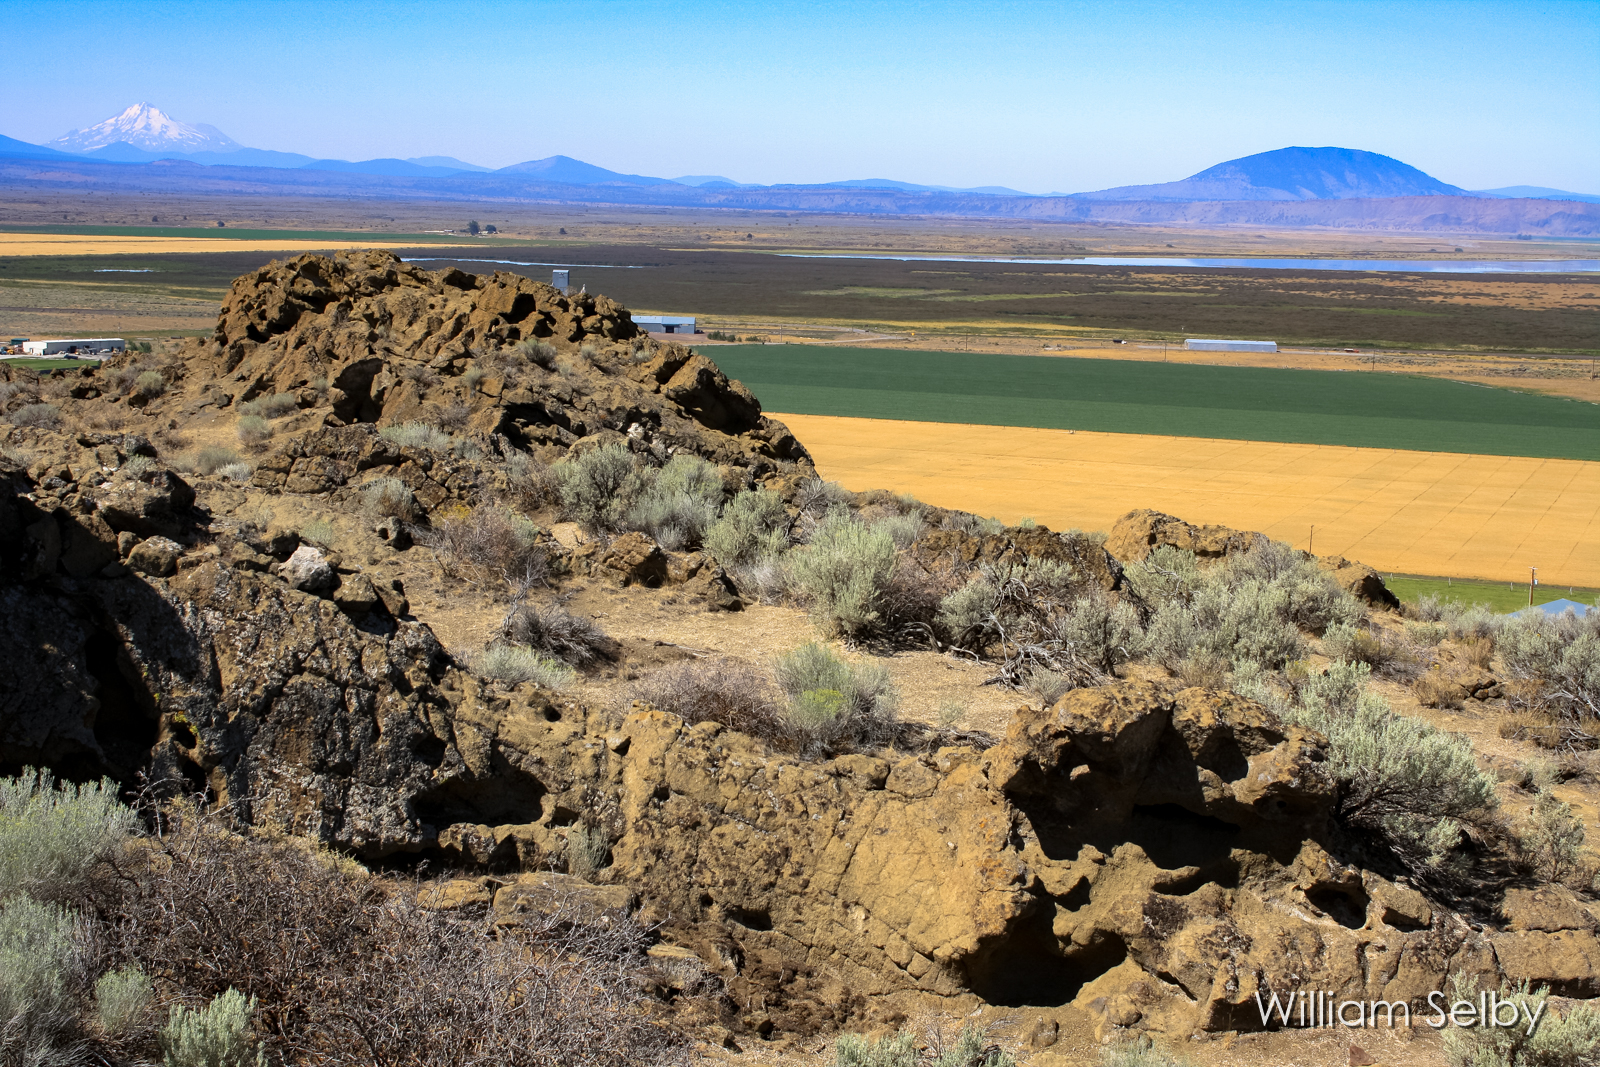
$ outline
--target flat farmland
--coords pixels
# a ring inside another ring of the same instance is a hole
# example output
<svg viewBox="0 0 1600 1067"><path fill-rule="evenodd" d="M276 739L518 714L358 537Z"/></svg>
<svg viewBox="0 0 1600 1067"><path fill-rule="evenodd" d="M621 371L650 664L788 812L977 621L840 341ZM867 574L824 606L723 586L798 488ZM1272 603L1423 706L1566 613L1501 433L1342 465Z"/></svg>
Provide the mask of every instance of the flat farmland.
<svg viewBox="0 0 1600 1067"><path fill-rule="evenodd" d="M1010 522L1029 516L1054 528L1108 529L1117 517L1136 507L1156 508L1194 522L1257 530L1304 549L1309 544L1319 555L1342 554L1388 572L1443 574L1525 583L1531 565L1548 586L1600 586L1600 463L1559 459L1459 454L1393 449L833 417L785 413L774 411L810 449L822 474L855 490L885 488L913 494L927 503L995 516Z"/></svg>
<svg viewBox="0 0 1600 1067"><path fill-rule="evenodd" d="M727 374L746 383L768 409L802 414L1160 435L1170 438L1207 438L1600 461L1600 405L1408 374L1347 372L1011 355L845 348L836 346L726 345L708 351Z"/></svg>
<svg viewBox="0 0 1600 1067"><path fill-rule="evenodd" d="M765 324L753 332L768 334L786 323L833 324L895 334L918 331L920 337L1006 337L1043 342L1081 342L1133 336L1157 341L1196 336L1271 338L1284 345L1525 353L1589 358L1600 354L1600 284L1594 275L1456 275L1230 268L824 259L713 247L686 248L630 244L522 243L507 237L478 240L463 250L461 238L308 231L230 228L170 236L157 227L90 233L0 233L0 278L55 283L116 278L129 285L227 287L236 276L298 251L382 244L433 269L453 263L474 274L508 270L547 280L550 264L570 266L573 283L612 297L635 311L695 314L714 327L753 320Z"/></svg>

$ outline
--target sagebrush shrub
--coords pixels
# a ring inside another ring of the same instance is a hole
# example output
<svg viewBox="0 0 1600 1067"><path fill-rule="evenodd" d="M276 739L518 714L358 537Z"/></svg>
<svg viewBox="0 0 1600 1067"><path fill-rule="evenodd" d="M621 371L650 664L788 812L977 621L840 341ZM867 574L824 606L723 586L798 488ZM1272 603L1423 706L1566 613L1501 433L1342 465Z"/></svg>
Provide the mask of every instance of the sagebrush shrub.
<svg viewBox="0 0 1600 1067"><path fill-rule="evenodd" d="M970 536L984 537L1002 534L1006 528L1006 524L995 516L985 518L966 513L949 513L945 527Z"/></svg>
<svg viewBox="0 0 1600 1067"><path fill-rule="evenodd" d="M913 511L907 513L880 518L873 523L874 528L888 533L895 546L902 549L907 548L919 537L926 528L926 523L922 511Z"/></svg>
<svg viewBox="0 0 1600 1067"><path fill-rule="evenodd" d="M164 377L160 372L152 370L139 374L135 381L133 391L135 395L149 399L163 395L167 388L167 383Z"/></svg>
<svg viewBox="0 0 1600 1067"><path fill-rule="evenodd" d="M137 965L129 965L106 972L95 982L94 993L97 1019L102 1032L110 1036L117 1036L132 1028L144 1014L153 996L151 980Z"/></svg>
<svg viewBox="0 0 1600 1067"><path fill-rule="evenodd" d="M796 485L792 500L802 514L820 518L836 508L848 506L853 495L836 482L826 481L814 475L803 480Z"/></svg>
<svg viewBox="0 0 1600 1067"><path fill-rule="evenodd" d="M1287 711L1287 718L1321 732L1328 740L1328 769L1340 784L1340 814L1349 825L1377 832L1420 882L1458 890L1468 877L1461 849L1469 826L1485 827L1492 823L1496 806L1495 779L1479 769L1470 741L1459 735L1444 732L1419 719L1395 714L1379 696L1366 690L1358 693L1353 707L1344 706L1346 690Z"/></svg>
<svg viewBox="0 0 1600 1067"><path fill-rule="evenodd" d="M50 1062L44 1055L57 1046L69 1044L78 1026L77 1001L87 984L88 956L88 929L80 919L57 904L43 903L26 896L14 896L0 905L0 1063Z"/></svg>
<svg viewBox="0 0 1600 1067"><path fill-rule="evenodd" d="M166 1067L265 1067L265 1050L258 1048L251 1026L251 1019L256 1007L256 1001L231 988L198 1010L175 1004L159 1037Z"/></svg>
<svg viewBox="0 0 1600 1067"><path fill-rule="evenodd" d="M1153 605L1176 599L1186 600L1202 580L1197 559L1193 553L1170 545L1159 545L1143 560L1131 564L1125 568L1125 577L1136 594Z"/></svg>
<svg viewBox="0 0 1600 1067"><path fill-rule="evenodd" d="M1572 808L1546 789L1539 790L1521 836L1522 844L1530 862L1542 880L1557 882L1563 881L1577 869L1581 861L1586 834L1582 820L1575 815Z"/></svg>
<svg viewBox="0 0 1600 1067"><path fill-rule="evenodd" d="M1511 677L1529 683L1531 697L1522 702L1570 720L1592 720L1600 717L1600 610L1592 610L1582 618L1569 611L1556 617L1539 613L1510 616L1502 620L1494 643Z"/></svg>
<svg viewBox="0 0 1600 1067"><path fill-rule="evenodd" d="M1171 669L1197 657L1225 665L1237 661L1253 661L1274 670L1301 656L1303 644L1299 631L1288 618L1289 597L1283 588L1251 577L1234 588L1208 574L1186 603L1177 597L1160 603L1147 628L1147 649L1152 658Z"/></svg>
<svg viewBox="0 0 1600 1067"><path fill-rule="evenodd" d="M1600 1011L1590 1004L1576 1004L1563 1016L1552 1011L1545 986L1530 990L1528 982L1501 988L1499 998L1517 1004L1519 1024L1507 1027L1498 1026L1448 1027L1443 1036L1444 1052L1450 1067L1586 1067L1600 1060ZM1476 983L1459 972L1451 979L1448 999L1477 1001L1480 993ZM1541 1021L1530 1033L1525 1020L1536 1014Z"/></svg>
<svg viewBox="0 0 1600 1067"><path fill-rule="evenodd" d="M644 469L639 472L642 485L626 510L623 521L627 527L647 533L665 548L671 550L700 545L706 531L717 519L723 500L722 476L716 466L693 454L674 455L660 471Z"/></svg>
<svg viewBox="0 0 1600 1067"><path fill-rule="evenodd" d="M637 495L643 487L637 458L624 445L611 444L575 455L571 454L550 468L565 515L591 532L618 529Z"/></svg>
<svg viewBox="0 0 1600 1067"><path fill-rule="evenodd" d="M841 508L828 513L811 538L810 544L794 552L790 570L800 594L807 600L813 616L825 632L853 637L863 636L878 628L881 619L880 604L895 565L895 546L889 532L858 523Z"/></svg>
<svg viewBox="0 0 1600 1067"><path fill-rule="evenodd" d="M844 747L875 744L888 739L894 731L899 695L884 665L868 661L845 662L820 643L810 643L776 659L773 673L786 701L779 710L781 721L803 754L814 754Z"/></svg>
<svg viewBox="0 0 1600 1067"><path fill-rule="evenodd" d="M984 1031L975 1025L962 1026L954 1039L946 1043L935 1036L934 1046L926 1057L920 1053L915 1035L904 1030L873 1040L854 1034L844 1034L835 1040L835 1067L1016 1067L1014 1058L989 1041Z"/></svg>
<svg viewBox="0 0 1600 1067"><path fill-rule="evenodd" d="M57 783L48 771L26 768L18 778L0 778L0 900L22 892L44 900L70 896L97 864L113 856L133 834L136 823L134 813L118 799L116 785L109 779L83 784Z"/></svg>
<svg viewBox="0 0 1600 1067"><path fill-rule="evenodd" d="M45 429L54 429L60 422L60 410L58 406L47 403L33 403L21 407L11 413L10 420L15 426Z"/></svg>
<svg viewBox="0 0 1600 1067"><path fill-rule="evenodd" d="M382 438L400 447L411 447L440 452L449 451L456 442L451 435L432 425L417 421L383 427L379 432Z"/></svg>
<svg viewBox="0 0 1600 1067"><path fill-rule="evenodd" d="M705 532L704 541L705 550L726 567L750 564L776 556L788 547L790 522L783 498L779 494L760 488L740 492L731 499L723 510L720 519Z"/></svg>
<svg viewBox="0 0 1600 1067"><path fill-rule="evenodd" d="M1370 681L1371 667L1364 662L1335 660L1321 674L1309 675L1301 682L1299 695L1302 706L1310 714L1328 716L1353 714L1357 709Z"/></svg>
<svg viewBox="0 0 1600 1067"><path fill-rule="evenodd" d="M1067 562L1031 557L1022 564L982 565L963 587L944 596L935 620L954 646L977 652L996 647L1003 661L1001 677L1008 685L1024 685L1034 672L1046 671L1065 676L1076 686L1096 682L1137 653L1144 641L1133 606L1111 601L1096 583L1082 581Z"/></svg>
<svg viewBox="0 0 1600 1067"><path fill-rule="evenodd" d="M1059 640L1085 662L1107 675L1114 674L1116 668L1134 658L1141 650L1144 638L1136 610L1126 601L1113 601L1095 586L1088 586L1093 591L1090 595L1076 598L1063 616L1056 632Z"/></svg>
<svg viewBox="0 0 1600 1067"><path fill-rule="evenodd" d="M855 1034L842 1034L835 1041L835 1067L919 1067L920 1058L914 1035L906 1030L874 1040Z"/></svg>

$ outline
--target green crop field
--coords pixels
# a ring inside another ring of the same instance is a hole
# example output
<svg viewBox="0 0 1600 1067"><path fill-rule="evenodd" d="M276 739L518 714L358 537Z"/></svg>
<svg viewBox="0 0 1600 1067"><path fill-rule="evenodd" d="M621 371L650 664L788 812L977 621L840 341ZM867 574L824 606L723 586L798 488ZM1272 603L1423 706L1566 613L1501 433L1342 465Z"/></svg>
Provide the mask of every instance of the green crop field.
<svg viewBox="0 0 1600 1067"><path fill-rule="evenodd" d="M789 345L729 345L705 350L729 376L745 382L767 410L805 414L1503 455L1600 460L1600 405L1419 376L1106 360Z"/></svg>
<svg viewBox="0 0 1600 1067"><path fill-rule="evenodd" d="M36 371L69 368L80 368L86 366L98 366L98 364L89 361L76 359L60 359L13 357L5 357L4 361L7 365Z"/></svg>
<svg viewBox="0 0 1600 1067"><path fill-rule="evenodd" d="M1388 588L1404 602L1413 603L1430 594L1465 605L1483 604L1495 612L1506 613L1529 607L1529 588L1526 582L1518 584L1453 578L1385 575L1384 580ZM1538 605L1564 599L1584 604L1594 604L1600 590L1539 585L1533 589L1532 604Z"/></svg>

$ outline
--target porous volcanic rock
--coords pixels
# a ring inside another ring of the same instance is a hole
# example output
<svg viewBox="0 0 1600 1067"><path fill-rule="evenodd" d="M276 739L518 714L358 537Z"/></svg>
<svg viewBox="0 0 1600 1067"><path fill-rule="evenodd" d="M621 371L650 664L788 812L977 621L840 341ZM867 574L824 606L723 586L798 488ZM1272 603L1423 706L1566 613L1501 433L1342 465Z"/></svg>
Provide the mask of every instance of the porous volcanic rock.
<svg viewBox="0 0 1600 1067"><path fill-rule="evenodd" d="M974 994L995 1005L1079 1005L1111 1026L1167 1031L1261 1029L1255 995L1324 989L1341 998L1420 1000L1452 971L1520 977L1587 992L1600 959L1591 915L1566 896L1507 898L1508 930L1485 932L1343 854L1321 739L1230 693L1130 680L1072 692L1048 709L1020 709L999 745L803 760L711 722L695 725L640 704L621 711L589 707L526 684L510 688L480 678L448 654L425 624L384 614L380 597L365 620L259 566L256 546L186 545L175 576L70 575L58 554L81 510L82 491L69 488L67 506L11 464L0 514L0 632L12 653L0 660L0 761L47 764L69 774L172 779L364 859L398 862L408 856L503 871L560 870L575 825L605 833L611 862L596 876L610 907L634 906L668 941L694 953L738 1001L765 1004L763 1027L803 1032L862 1018L900 993Z"/></svg>
<svg viewBox="0 0 1600 1067"><path fill-rule="evenodd" d="M1262 535L1218 525L1197 526L1170 515L1150 509L1136 509L1120 517L1109 532L1105 546L1107 551L1124 563L1142 562L1157 546L1169 545L1192 552L1199 558L1221 558L1233 553L1247 551L1262 539Z"/></svg>
<svg viewBox="0 0 1600 1067"><path fill-rule="evenodd" d="M575 444L621 443L660 462L684 449L745 472L747 482L811 460L786 427L762 415L759 403L746 388L685 347L648 339L624 308L603 295L570 294L506 271L478 277L453 268L432 272L406 264L390 252L368 251L276 261L234 281L211 339L189 343L181 353L182 391L191 405L235 405L281 393L300 410L282 423L293 432L360 424L453 423L477 441L503 438L550 461ZM313 493L342 482L354 439L299 435L281 450L280 462L259 464L256 483ZM523 342L543 342L545 350L516 350ZM381 461L362 456L355 462L381 466Z"/></svg>
<svg viewBox="0 0 1600 1067"><path fill-rule="evenodd" d="M1149 509L1136 509L1120 517L1114 525L1105 543L1106 551L1124 564L1142 561L1157 547L1167 545L1192 552L1200 559L1220 559L1236 553L1245 552L1266 540L1263 534L1217 525L1197 526L1161 512ZM1371 606L1397 610L1401 602L1384 584L1379 574L1372 567L1337 556L1315 557L1309 555L1345 590Z"/></svg>

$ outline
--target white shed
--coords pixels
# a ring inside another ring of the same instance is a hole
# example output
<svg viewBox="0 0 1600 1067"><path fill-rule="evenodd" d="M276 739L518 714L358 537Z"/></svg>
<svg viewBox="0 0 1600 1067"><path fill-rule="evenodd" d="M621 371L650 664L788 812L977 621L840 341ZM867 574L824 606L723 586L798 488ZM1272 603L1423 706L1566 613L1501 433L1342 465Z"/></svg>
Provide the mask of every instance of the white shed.
<svg viewBox="0 0 1600 1067"><path fill-rule="evenodd" d="M696 332L696 321L695 317L653 315L633 315L633 322L650 333L679 334L692 334Z"/></svg>
<svg viewBox="0 0 1600 1067"><path fill-rule="evenodd" d="M1186 350L1209 351L1245 351L1278 352L1277 342L1233 339L1186 339L1185 346Z"/></svg>

